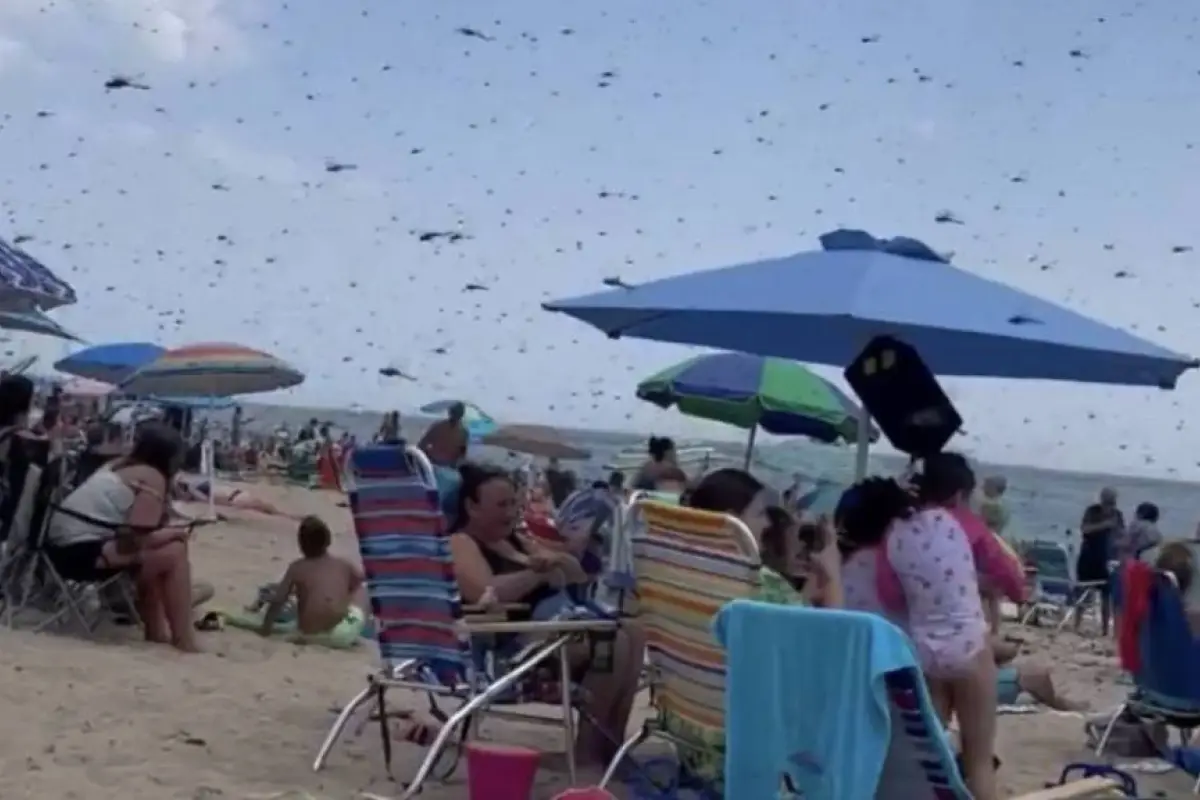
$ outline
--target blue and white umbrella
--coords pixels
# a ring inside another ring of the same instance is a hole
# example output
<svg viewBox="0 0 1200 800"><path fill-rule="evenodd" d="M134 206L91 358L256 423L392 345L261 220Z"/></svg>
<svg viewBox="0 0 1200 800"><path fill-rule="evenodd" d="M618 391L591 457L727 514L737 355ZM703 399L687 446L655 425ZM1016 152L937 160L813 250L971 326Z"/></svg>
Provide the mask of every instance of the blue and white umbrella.
<svg viewBox="0 0 1200 800"><path fill-rule="evenodd" d="M75 291L71 286L51 272L48 268L19 248L0 238L0 307L25 310L39 309L46 310L75 303L77 299Z"/></svg>
<svg viewBox="0 0 1200 800"><path fill-rule="evenodd" d="M58 323L36 308L26 310L0 311L0 329L50 336L71 341L82 341L79 337L68 331Z"/></svg>

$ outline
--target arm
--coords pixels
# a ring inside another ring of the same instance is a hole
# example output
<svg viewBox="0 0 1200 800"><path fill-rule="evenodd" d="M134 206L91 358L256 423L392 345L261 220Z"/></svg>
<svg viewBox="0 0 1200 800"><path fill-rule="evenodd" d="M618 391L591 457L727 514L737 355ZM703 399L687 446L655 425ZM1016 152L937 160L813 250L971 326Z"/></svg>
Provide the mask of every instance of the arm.
<svg viewBox="0 0 1200 800"><path fill-rule="evenodd" d="M1024 601L1027 588L1025 578L1023 565L1018 557L1011 553L998 537L989 531L985 531L978 539L974 549L977 568L985 576L990 587L993 587L1006 598L1016 604Z"/></svg>
<svg viewBox="0 0 1200 800"><path fill-rule="evenodd" d="M285 605L295 586L294 564L289 566L281 581L276 587L275 593L268 605L263 617L262 623L258 633L264 637L269 637L272 633L275 620Z"/></svg>
<svg viewBox="0 0 1200 800"><path fill-rule="evenodd" d="M364 590L365 582L365 575L361 567L357 564L351 561L347 561L349 568L349 590L352 603L365 610L369 611L370 607L369 600Z"/></svg>
<svg viewBox="0 0 1200 800"><path fill-rule="evenodd" d="M498 603L514 603L520 601L544 583L544 576L530 569L498 576L494 574L481 553L478 545L467 534L460 533L450 536L451 551L457 578L464 602L468 604L480 604L485 593L490 587Z"/></svg>
<svg viewBox="0 0 1200 800"><path fill-rule="evenodd" d="M1084 513L1080 525L1080 534L1085 537L1105 530L1110 527L1110 521L1106 519L1100 514L1097 513L1093 508L1089 507Z"/></svg>
<svg viewBox="0 0 1200 800"><path fill-rule="evenodd" d="M440 423L436 423L427 428L418 443L418 449L424 452L429 452L433 437L439 429Z"/></svg>
<svg viewBox="0 0 1200 800"><path fill-rule="evenodd" d="M117 531L117 547L120 552L130 553L141 547L157 548L174 541L187 541L188 529L180 527L162 527L167 507L165 480L155 471L140 472L122 476L135 494L134 500L125 519L126 529Z"/></svg>

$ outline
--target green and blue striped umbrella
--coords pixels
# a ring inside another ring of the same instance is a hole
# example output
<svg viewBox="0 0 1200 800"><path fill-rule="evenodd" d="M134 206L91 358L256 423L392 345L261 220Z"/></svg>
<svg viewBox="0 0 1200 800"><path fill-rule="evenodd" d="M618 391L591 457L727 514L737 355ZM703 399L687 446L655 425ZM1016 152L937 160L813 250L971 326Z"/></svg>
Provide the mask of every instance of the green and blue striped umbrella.
<svg viewBox="0 0 1200 800"><path fill-rule="evenodd" d="M859 407L838 387L795 361L738 353L718 353L690 359L651 376L637 386L637 397L665 408L675 407L688 416L707 419L750 430L752 445L754 432L759 428L776 435L803 436L825 443L857 442ZM872 441L879 435L872 429Z"/></svg>

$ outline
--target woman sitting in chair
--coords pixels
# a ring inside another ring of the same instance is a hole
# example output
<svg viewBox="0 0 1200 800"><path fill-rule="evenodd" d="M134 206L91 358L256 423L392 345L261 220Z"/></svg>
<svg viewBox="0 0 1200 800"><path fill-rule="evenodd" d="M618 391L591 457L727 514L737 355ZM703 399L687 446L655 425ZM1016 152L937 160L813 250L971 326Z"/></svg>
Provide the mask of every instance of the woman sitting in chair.
<svg viewBox="0 0 1200 800"><path fill-rule="evenodd" d="M519 511L514 480L504 471L468 464L461 466L462 478L455 532L449 537L454 565L465 604L519 604L530 609L523 615L534 620L548 620L571 605L565 587L586 581L587 577L574 557L564 552L556 552L514 533ZM643 639L637 629L627 626L620 629L613 644L613 663L611 672L589 671L581 681L587 692L587 714L581 722L575 751L580 764L605 767L623 741L637 690L644 649ZM586 668L591 654L586 646L571 654L573 667ZM528 643L515 638L504 643L513 652Z"/></svg>
<svg viewBox="0 0 1200 800"><path fill-rule="evenodd" d="M190 533L189 528L164 526L170 511L168 488L183 456L182 440L176 430L156 421L139 426L131 453L102 466L70 494L52 516L46 535L46 555L64 580L98 583L128 570L136 575L139 612L144 622L147 641L168 643L185 652L198 651L191 617L192 593L187 544Z"/></svg>
<svg viewBox="0 0 1200 800"><path fill-rule="evenodd" d="M801 530L790 513L783 509L773 492L747 471L735 468L725 468L708 473L686 497L685 504L691 507L738 517L747 526L759 545L762 561L759 600L788 605L798 604L831 607L841 607L840 555L834 537L826 525L807 525Z"/></svg>

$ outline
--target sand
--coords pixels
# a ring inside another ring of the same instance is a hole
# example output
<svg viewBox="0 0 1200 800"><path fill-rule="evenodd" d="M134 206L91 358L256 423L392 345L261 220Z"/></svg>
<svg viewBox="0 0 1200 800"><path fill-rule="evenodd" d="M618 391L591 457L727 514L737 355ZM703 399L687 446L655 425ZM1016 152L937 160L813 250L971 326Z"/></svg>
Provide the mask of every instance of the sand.
<svg viewBox="0 0 1200 800"><path fill-rule="evenodd" d="M129 630L113 629L96 642L70 635L0 631L0 693L5 711L0 729L0 797L150 800L217 798L314 798L348 800L369 792L391 798L397 789L385 779L376 728L344 739L321 774L310 771L315 751L333 719L332 708L357 693L374 661L373 647L344 652L300 647L235 630L202 634L203 655L187 655L137 642ZM214 606L238 606L250 600L258 584L277 578L294 551L294 523L245 512L233 512L238 519L201 530L191 552L196 577L215 585ZM1081 720L1041 713L1001 718L998 755L1003 759L1002 783L1007 793L1033 790L1056 778L1061 766L1084 755ZM1109 708L1122 694L1112 653L1097 641L1063 633L1050 643L1041 631L1028 633L1055 667L1055 675L1073 698ZM334 495L289 487L254 485L252 491L296 513L320 513L337 531L335 550L348 556L356 553L349 517ZM499 720L484 724L484 737L532 745L547 754L536 797L549 797L565 786L558 730ZM1185 796L1191 784L1182 773L1140 777L1143 795ZM448 785L431 784L421 796L427 800L466 798L464 769ZM422 753L414 745L397 745L396 775L411 775Z"/></svg>

